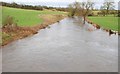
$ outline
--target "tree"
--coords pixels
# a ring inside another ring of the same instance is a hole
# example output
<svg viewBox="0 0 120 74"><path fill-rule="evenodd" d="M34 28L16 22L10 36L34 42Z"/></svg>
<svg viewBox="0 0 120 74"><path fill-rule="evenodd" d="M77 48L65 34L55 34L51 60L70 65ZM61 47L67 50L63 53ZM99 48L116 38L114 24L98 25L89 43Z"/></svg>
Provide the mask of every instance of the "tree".
<svg viewBox="0 0 120 74"><path fill-rule="evenodd" d="M82 16L84 20L83 23L84 25L85 23L85 19L88 14L89 14L90 10L92 10L94 5L94 3L88 0L85 2L74 2L74 3L69 5L69 10L71 11L69 11L71 15L72 16L77 15L78 16Z"/></svg>
<svg viewBox="0 0 120 74"><path fill-rule="evenodd" d="M106 11L102 5L100 9L101 9L101 13L104 17L106 15Z"/></svg>
<svg viewBox="0 0 120 74"><path fill-rule="evenodd" d="M118 17L120 17L120 0L118 3Z"/></svg>
<svg viewBox="0 0 120 74"><path fill-rule="evenodd" d="M80 7L80 3L79 2L75 2L72 4L70 4L68 8L69 8L69 15L73 17L76 13L77 11L77 9L78 11Z"/></svg>
<svg viewBox="0 0 120 74"><path fill-rule="evenodd" d="M86 17L90 12L93 8L94 4L95 3L88 0L87 2L82 2L80 8L81 6L80 11L81 11L80 14L83 18L84 19L83 24L85 24L85 19Z"/></svg>
<svg viewBox="0 0 120 74"><path fill-rule="evenodd" d="M105 11L104 10L105 15L108 15L109 14L109 10L114 10L115 6L114 5L114 1L111 1L105 0L103 4L103 6L101 6L101 11L103 12L104 9Z"/></svg>

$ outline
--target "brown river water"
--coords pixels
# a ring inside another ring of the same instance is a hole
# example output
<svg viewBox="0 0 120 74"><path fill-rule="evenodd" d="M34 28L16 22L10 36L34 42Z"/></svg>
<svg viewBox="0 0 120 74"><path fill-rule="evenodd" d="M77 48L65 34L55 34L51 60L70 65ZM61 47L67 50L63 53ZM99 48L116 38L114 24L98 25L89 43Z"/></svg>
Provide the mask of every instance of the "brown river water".
<svg viewBox="0 0 120 74"><path fill-rule="evenodd" d="M80 22L81 21L77 18L71 19L73 18L66 18L59 22L61 23L56 23L50 26L50 28L43 29L38 32L38 34L19 40L13 42L7 45L2 48L2 71L5 72L117 72L118 70L118 35L114 35L108 36L110 35L106 32L100 29L99 30L95 30L93 26L87 23L85 25L81 25ZM88 29L91 29L95 31L88 31Z"/></svg>

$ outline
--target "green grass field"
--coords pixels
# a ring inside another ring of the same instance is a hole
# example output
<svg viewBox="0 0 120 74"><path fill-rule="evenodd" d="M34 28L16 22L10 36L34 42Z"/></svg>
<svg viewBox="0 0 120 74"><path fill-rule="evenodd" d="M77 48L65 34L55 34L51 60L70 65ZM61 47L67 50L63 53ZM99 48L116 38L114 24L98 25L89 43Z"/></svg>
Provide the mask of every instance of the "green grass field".
<svg viewBox="0 0 120 74"><path fill-rule="evenodd" d="M11 17L15 18L16 22L17 21L16 23L20 26L32 26L40 24L43 22L43 18L42 20L39 15L46 14L66 14L64 12L56 11L45 10L43 11L32 10L20 9L15 8L3 7L2 11L3 9L2 13L4 14L2 15L3 21L2 19L3 23L5 19L7 16L13 16Z"/></svg>
<svg viewBox="0 0 120 74"><path fill-rule="evenodd" d="M89 18L89 19L95 23L100 25L102 28L116 30L114 31L118 31L118 17L110 16L92 16L87 18ZM120 19L120 18L119 17L119 19Z"/></svg>

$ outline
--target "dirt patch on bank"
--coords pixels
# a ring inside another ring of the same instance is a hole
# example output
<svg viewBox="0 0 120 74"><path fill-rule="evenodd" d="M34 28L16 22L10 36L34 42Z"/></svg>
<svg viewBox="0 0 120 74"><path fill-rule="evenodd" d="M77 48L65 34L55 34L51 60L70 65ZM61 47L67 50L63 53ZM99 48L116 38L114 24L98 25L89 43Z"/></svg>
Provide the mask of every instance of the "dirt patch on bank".
<svg viewBox="0 0 120 74"><path fill-rule="evenodd" d="M56 22L58 22L64 18L68 16L62 15L37 15L45 21L41 24L36 26L30 27L24 27L14 26L11 28L12 27L8 27L2 28L2 42L1 46L7 45L7 44L16 40L24 38L30 36L30 35L34 35L34 34L38 33L38 30L43 29Z"/></svg>

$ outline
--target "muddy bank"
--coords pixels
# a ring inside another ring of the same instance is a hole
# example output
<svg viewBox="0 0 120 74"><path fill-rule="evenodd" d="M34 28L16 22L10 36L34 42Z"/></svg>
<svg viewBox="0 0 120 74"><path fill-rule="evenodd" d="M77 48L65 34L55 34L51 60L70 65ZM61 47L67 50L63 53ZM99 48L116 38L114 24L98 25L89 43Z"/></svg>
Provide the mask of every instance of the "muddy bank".
<svg viewBox="0 0 120 74"><path fill-rule="evenodd" d="M45 21L41 24L36 26L30 27L23 27L15 26L11 28L11 27L2 28L2 45L1 43L2 46L7 45L7 44L16 40L21 39L27 37L31 35L33 35L39 32L38 31L38 30L43 29L56 22L58 22L67 16L63 15L40 15L38 16L44 20Z"/></svg>

